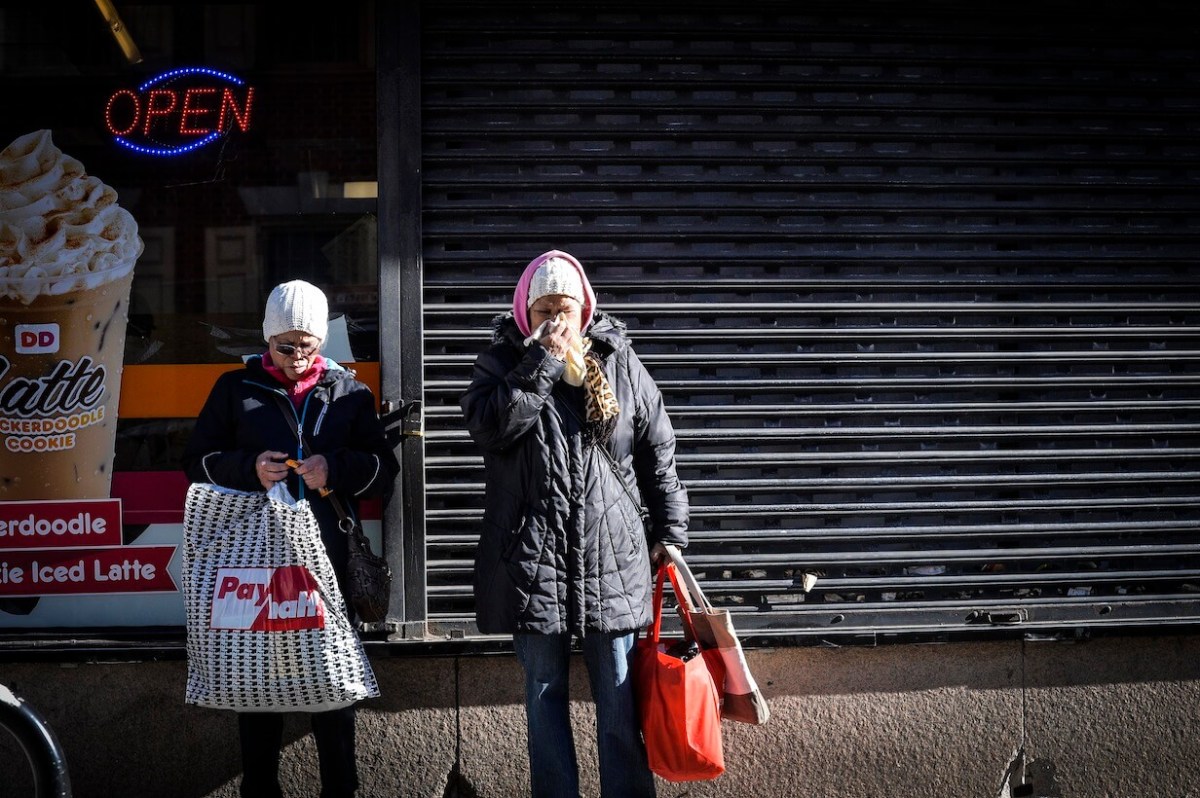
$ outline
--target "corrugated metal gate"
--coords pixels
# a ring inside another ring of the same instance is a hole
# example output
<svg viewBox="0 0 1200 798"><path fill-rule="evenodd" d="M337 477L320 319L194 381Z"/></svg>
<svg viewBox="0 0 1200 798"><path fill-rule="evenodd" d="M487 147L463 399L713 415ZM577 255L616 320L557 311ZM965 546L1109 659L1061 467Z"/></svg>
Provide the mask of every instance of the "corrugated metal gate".
<svg viewBox="0 0 1200 798"><path fill-rule="evenodd" d="M588 265L603 307L628 321L637 348L663 390L680 438L680 470L693 498L692 562L717 602L738 609L737 627L761 635L962 633L1017 623L1030 629L1192 622L1198 617L1200 270L1200 39L1188 4L1111 4L1040 3L984 14L954 2L606 5L442 2L422 9L423 217L428 618L434 634L471 630L470 566L481 512L482 462L463 428L456 401L524 262L552 246L570 250ZM820 575L811 593L801 588L804 573Z"/></svg>

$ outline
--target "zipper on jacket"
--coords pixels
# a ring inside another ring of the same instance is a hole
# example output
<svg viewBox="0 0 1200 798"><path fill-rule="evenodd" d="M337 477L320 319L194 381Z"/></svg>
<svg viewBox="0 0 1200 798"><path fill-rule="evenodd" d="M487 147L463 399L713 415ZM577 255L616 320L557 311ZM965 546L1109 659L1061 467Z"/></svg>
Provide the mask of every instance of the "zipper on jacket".
<svg viewBox="0 0 1200 798"><path fill-rule="evenodd" d="M304 453L300 437L303 433L304 429L304 421L307 413L308 403L314 390L310 390L304 399L301 411L298 416L298 420L297 459L304 460ZM303 478L298 478L299 495L298 499L303 499L306 488ZM289 405L291 404L289 398Z"/></svg>
<svg viewBox="0 0 1200 798"><path fill-rule="evenodd" d="M301 412L297 414L295 408L287 394L284 390L270 386L251 380L246 380L246 383L260 388L283 397L291 411L296 417L298 431L302 433L304 428L304 419L307 409L308 401L312 394L311 390L305 397ZM299 494L296 498L300 500L304 498L305 484L302 478L298 478L298 484ZM296 459L303 459L303 450L298 436L296 443Z"/></svg>
<svg viewBox="0 0 1200 798"><path fill-rule="evenodd" d="M323 420L329 408L329 402L324 402L320 413L314 426L312 434L314 437L319 435ZM307 395L305 400L307 403Z"/></svg>

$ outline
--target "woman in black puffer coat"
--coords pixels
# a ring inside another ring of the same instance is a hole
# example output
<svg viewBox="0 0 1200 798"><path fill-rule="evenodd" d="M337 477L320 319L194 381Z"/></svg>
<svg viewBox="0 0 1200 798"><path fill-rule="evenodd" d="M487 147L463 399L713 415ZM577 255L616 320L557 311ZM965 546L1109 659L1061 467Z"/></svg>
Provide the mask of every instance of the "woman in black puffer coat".
<svg viewBox="0 0 1200 798"><path fill-rule="evenodd" d="M651 565L665 557L664 544L687 545L688 497L675 472L675 436L658 388L632 349L623 323L595 309L595 296L580 263L566 252L550 251L530 262L516 288L513 312L496 319L493 344L476 360L470 386L460 401L471 436L483 448L486 472L485 516L475 565L476 618L482 633L514 633L514 647L525 671L532 787L534 796L571 796L579 790L568 712L567 677L572 636L580 639L597 707L602 794L609 796L653 795L654 790L638 728L628 670L636 631L652 621ZM639 516L640 504L648 511L648 525Z"/></svg>

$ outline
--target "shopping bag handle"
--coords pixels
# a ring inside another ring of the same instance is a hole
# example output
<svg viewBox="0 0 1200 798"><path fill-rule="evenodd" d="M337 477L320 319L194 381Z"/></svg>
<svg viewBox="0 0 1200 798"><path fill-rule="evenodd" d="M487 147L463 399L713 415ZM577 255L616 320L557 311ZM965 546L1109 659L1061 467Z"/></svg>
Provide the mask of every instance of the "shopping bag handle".
<svg viewBox="0 0 1200 798"><path fill-rule="evenodd" d="M667 563L659 567L657 575L654 599L654 614L653 621L649 629L649 638L656 646L660 639L665 580L669 578L678 601L686 603L684 596L686 591L680 585L674 563ZM693 640L697 639L689 613L685 612L680 614L688 635Z"/></svg>
<svg viewBox="0 0 1200 798"><path fill-rule="evenodd" d="M652 622L649 628L649 639L655 644L659 643L662 617L662 606L666 573L666 566L660 566L657 571L655 592L654 595L654 613Z"/></svg>
<svg viewBox="0 0 1200 798"><path fill-rule="evenodd" d="M677 589L677 593L680 597L688 611L699 611L710 612L714 609L707 598L690 568L684 560L682 553L678 546L666 543L665 547L676 572L683 582L685 589L682 593Z"/></svg>

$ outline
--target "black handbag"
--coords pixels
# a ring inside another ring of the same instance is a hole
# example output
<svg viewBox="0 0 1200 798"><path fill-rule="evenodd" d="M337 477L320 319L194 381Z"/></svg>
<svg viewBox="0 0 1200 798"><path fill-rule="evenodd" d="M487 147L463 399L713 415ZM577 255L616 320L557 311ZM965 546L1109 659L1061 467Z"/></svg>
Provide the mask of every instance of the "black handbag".
<svg viewBox="0 0 1200 798"><path fill-rule="evenodd" d="M328 498L339 516L339 528L348 536L348 602L362 622L374 623L386 620L390 600L392 573L386 560L374 553L360 523L348 514L336 493L323 489L322 494Z"/></svg>
<svg viewBox="0 0 1200 798"><path fill-rule="evenodd" d="M366 623L376 623L386 620L391 592L392 572L386 560L374 553L358 519L350 515L336 493L328 488L322 488L318 493L329 500L339 517L339 529L347 535L348 545L347 582L349 595L344 597L360 621ZM302 452L307 452L308 448L291 407L286 397L278 396L284 414L297 437ZM289 460L288 465L294 468L299 462Z"/></svg>

